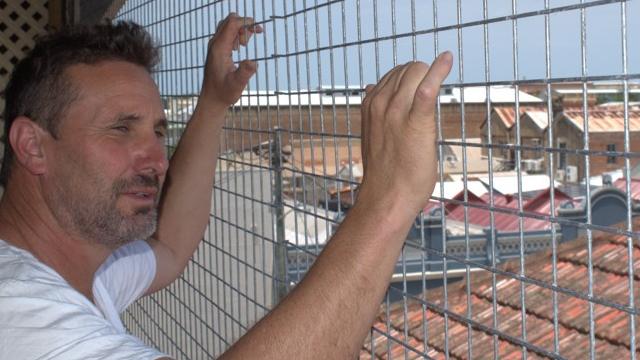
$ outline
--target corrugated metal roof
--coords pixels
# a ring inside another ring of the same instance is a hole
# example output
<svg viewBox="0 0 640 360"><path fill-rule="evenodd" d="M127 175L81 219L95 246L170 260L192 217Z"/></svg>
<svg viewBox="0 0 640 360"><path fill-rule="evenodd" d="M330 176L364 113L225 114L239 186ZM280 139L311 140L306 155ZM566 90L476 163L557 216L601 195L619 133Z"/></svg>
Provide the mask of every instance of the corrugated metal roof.
<svg viewBox="0 0 640 360"><path fill-rule="evenodd" d="M624 121L624 112L618 109L610 110L597 107L588 109L589 129L589 133L603 132L601 133L616 132L623 132L625 128ZM579 131L584 132L584 111L581 109L566 109L563 113L565 118L576 127ZM640 111L632 110L628 111L629 129L631 132L640 131Z"/></svg>
<svg viewBox="0 0 640 360"><path fill-rule="evenodd" d="M548 128L549 122L549 118L548 114L546 110L531 110L525 112L525 116L526 116L531 119L534 124L541 130L545 130Z"/></svg>
<svg viewBox="0 0 640 360"><path fill-rule="evenodd" d="M640 178L633 178L630 180L631 194L632 199L637 200L635 201L640 201ZM627 182L625 178L621 178L617 180L613 183L615 187L626 193L627 189Z"/></svg>
<svg viewBox="0 0 640 360"><path fill-rule="evenodd" d="M518 209L518 199L514 196L494 193L494 206L497 210L492 211L488 209L489 205L489 193L480 197L470 194L468 197L468 203L478 205L481 207L467 207L466 213L466 221L470 224L488 228L491 224L491 214L493 211L495 229L498 231L515 232L520 230L520 217L512 212ZM523 199L522 205L524 213L522 220L523 231L531 231L548 229L553 225L547 220L538 218L538 216L549 216L551 213L551 189L547 189L530 199ZM447 217L457 221L465 221L465 206L450 203L447 207ZM559 190L555 188L554 197L556 210L566 201L575 201L573 198ZM462 193L455 198L462 201Z"/></svg>
<svg viewBox="0 0 640 360"><path fill-rule="evenodd" d="M445 320L440 313L410 298L406 305L401 302L392 305L387 318L386 309L382 308L374 327L391 335L398 343L375 331L372 339L367 339L361 353L364 358L371 358L371 342L376 359L387 359L387 347L394 358L404 358L405 348L401 343L406 343L418 351L406 350L409 359L422 358L424 354L436 359L444 358ZM511 277L497 275L497 297L493 297L492 276L488 271L472 274L469 289L472 319L482 325L494 329L492 301L497 303L498 330L517 339L522 339L522 325L521 282ZM595 296L623 306L628 306L628 266L626 238L609 235L595 238L592 243L594 292ZM583 359L589 357L589 303L576 297L558 294L558 321L559 353L564 359ZM629 314L612 307L594 305L595 333L595 348L597 357L605 359L630 358ZM525 295L527 334L526 341L550 352L554 350L554 315L551 291L534 284L524 284ZM557 273L559 286L587 294L588 276L586 241L581 239L559 246L557 254ZM470 334L474 358L493 358L493 338L490 333L476 328L469 329L466 324L450 316L448 322L449 358L466 360ZM552 280L552 255L550 250L526 258L526 275L549 284ZM467 317L467 290L465 280L448 285L448 310L463 317ZM521 359L522 348L505 337L498 337L498 356L502 359ZM431 289L421 296L429 303L444 307L444 288ZM518 274L520 266L519 259L504 263L499 269ZM640 267L640 249L637 244L633 249L634 268ZM544 358L544 355L529 351L529 358ZM636 289L640 284L640 277L636 273L633 279ZM640 354L639 348L640 344L636 343L636 355ZM640 300L636 297L635 307L639 306ZM403 336L406 325L408 337ZM640 325L636 316L636 327ZM387 321L392 325L387 328Z"/></svg>

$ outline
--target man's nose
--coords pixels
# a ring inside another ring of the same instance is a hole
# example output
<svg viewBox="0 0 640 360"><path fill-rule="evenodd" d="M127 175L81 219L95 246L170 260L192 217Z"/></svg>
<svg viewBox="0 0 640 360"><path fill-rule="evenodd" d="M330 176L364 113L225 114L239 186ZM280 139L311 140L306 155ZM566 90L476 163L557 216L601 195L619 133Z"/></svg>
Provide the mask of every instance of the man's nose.
<svg viewBox="0 0 640 360"><path fill-rule="evenodd" d="M164 141L158 138L155 133L145 136L138 141L134 149L135 163L135 169L137 172L151 175L164 176L168 167L168 163Z"/></svg>

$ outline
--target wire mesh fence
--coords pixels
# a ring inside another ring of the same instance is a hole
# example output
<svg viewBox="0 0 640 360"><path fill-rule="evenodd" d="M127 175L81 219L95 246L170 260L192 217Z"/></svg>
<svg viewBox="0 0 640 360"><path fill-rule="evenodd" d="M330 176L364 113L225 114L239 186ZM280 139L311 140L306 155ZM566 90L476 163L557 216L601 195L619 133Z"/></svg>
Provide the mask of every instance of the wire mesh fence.
<svg viewBox="0 0 640 360"><path fill-rule="evenodd" d="M123 317L131 333L177 358L213 358L223 352L301 280L356 199L362 168L360 149L360 106L366 84L373 83L396 64L417 60L428 61L444 50L452 50L456 61L437 102L438 180L434 194L411 228L378 316L362 348L360 358L613 358L637 358L639 236L636 217L640 209L640 2L620 0L510 0L236 0L198 1L129 0L116 17L140 22L161 43L162 61L155 74L170 125L169 150L174 149L197 102L207 42L219 21L232 11L252 17L266 30L235 55L235 60L254 59L259 69L241 99L229 110L222 136L209 225L202 243L182 277L169 288L136 302Z"/></svg>

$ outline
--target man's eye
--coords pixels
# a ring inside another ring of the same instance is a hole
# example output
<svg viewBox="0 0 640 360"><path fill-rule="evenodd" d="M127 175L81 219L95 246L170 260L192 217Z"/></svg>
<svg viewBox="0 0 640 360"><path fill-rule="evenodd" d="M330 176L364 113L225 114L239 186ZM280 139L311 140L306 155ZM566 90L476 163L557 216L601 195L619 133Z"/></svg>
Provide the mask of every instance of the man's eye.
<svg viewBox="0 0 640 360"><path fill-rule="evenodd" d="M156 133L155 131L157 137L162 138L166 137L166 135L165 131L157 130L156 129Z"/></svg>
<svg viewBox="0 0 640 360"><path fill-rule="evenodd" d="M116 126L112 128L114 130L125 133L129 132L129 128L126 126Z"/></svg>

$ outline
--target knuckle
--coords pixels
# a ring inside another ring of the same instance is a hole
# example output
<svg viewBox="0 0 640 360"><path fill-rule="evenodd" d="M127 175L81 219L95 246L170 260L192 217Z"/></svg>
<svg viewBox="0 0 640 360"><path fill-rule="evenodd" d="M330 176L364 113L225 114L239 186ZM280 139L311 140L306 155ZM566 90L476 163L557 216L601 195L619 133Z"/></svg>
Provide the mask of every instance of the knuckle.
<svg viewBox="0 0 640 360"><path fill-rule="evenodd" d="M368 94L367 95L362 101L362 108L364 109L368 107L370 105L371 101L372 95Z"/></svg>
<svg viewBox="0 0 640 360"><path fill-rule="evenodd" d="M386 110L387 106L387 100L383 98L380 96L376 96L375 98L371 100L371 104L370 108L374 113L375 114L384 114Z"/></svg>
<svg viewBox="0 0 640 360"><path fill-rule="evenodd" d="M411 67L416 68L414 69L420 70L426 73L429 69L429 65L421 61L416 61L411 64Z"/></svg>
<svg viewBox="0 0 640 360"><path fill-rule="evenodd" d="M416 99L420 100L421 101L434 101L438 94L438 91L431 86L426 85L422 84L424 85L418 87L416 91Z"/></svg>
<svg viewBox="0 0 640 360"><path fill-rule="evenodd" d="M397 114L402 111L403 111L406 106L406 101L402 95L396 94L391 100L389 103L387 111L387 116L394 116L392 115Z"/></svg>

